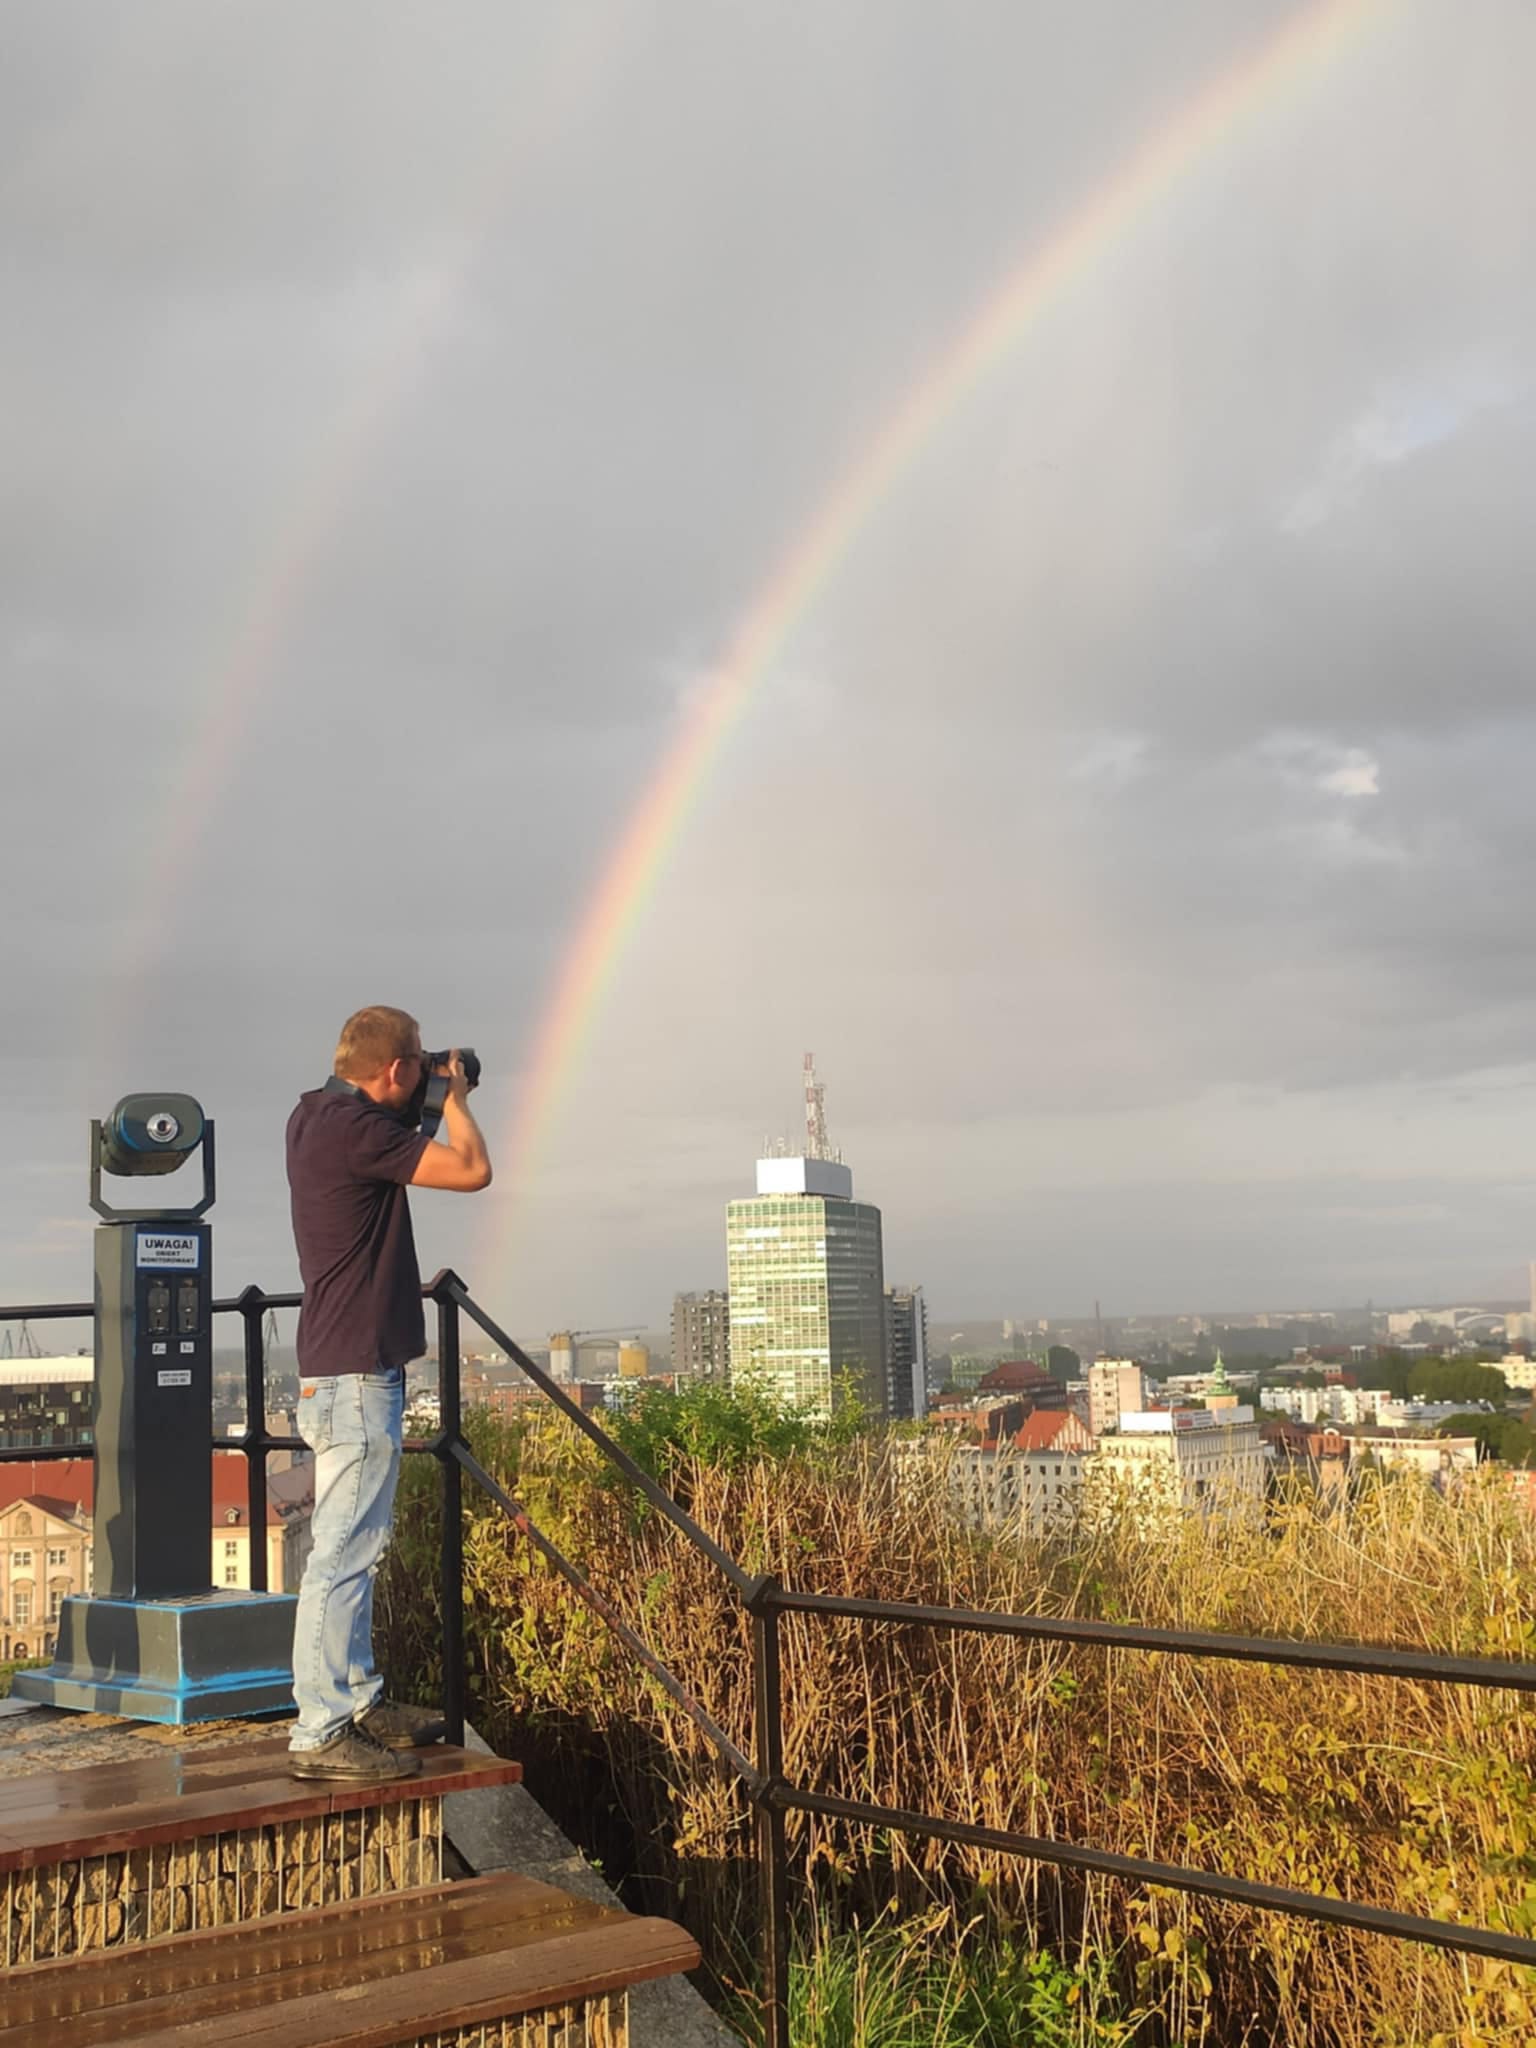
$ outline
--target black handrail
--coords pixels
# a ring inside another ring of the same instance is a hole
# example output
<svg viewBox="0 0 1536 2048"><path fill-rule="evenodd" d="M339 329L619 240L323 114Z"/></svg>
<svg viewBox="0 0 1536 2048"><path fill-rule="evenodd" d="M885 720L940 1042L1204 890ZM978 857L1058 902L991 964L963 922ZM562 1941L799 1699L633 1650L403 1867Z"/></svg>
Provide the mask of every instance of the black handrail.
<svg viewBox="0 0 1536 2048"><path fill-rule="evenodd" d="M789 1912L785 1816L790 1810L900 1831L1362 1931L1536 1968L1536 1940L1204 1871L817 1793L793 1785L784 1774L779 1617L792 1613L1000 1635L1025 1639L1536 1692L1536 1665L1361 1645L1335 1645L1190 1632L803 1593L747 1573L471 1298L458 1275L444 1269L422 1288L437 1307L441 1413L439 1435L429 1442L407 1441L406 1450L434 1455L444 1471L444 1511L441 1583L444 1706L451 1739L462 1740L464 1719L462 1476L467 1475L598 1616L698 1728L754 1804L763 1924L765 2048L789 2048ZM732 1585L751 1624L755 1763L749 1760L630 1625L475 1458L462 1434L460 1314L465 1314ZM248 1288L236 1299L214 1302L214 1313L238 1313L244 1324L247 1403L246 1430L211 1445L248 1456L252 1529L266 1524L266 1453L293 1449L293 1440L266 1431L264 1320L269 1308L298 1308L302 1297ZM90 1303L0 1308L0 1322L89 1317ZM87 1445L0 1448L0 1460L61 1460L84 1455ZM265 1579L265 1547L252 1544L252 1569Z"/></svg>

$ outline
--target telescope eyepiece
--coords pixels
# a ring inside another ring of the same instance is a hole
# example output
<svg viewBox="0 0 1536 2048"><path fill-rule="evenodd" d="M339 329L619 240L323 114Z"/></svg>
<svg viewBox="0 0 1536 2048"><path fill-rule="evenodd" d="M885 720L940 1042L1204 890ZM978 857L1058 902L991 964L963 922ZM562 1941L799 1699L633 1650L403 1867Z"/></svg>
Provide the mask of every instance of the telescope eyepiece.
<svg viewBox="0 0 1536 2048"><path fill-rule="evenodd" d="M102 1171L121 1176L159 1175L175 1171L201 1144L205 1121L200 1105L188 1095L173 1093L140 1093L122 1098L101 1125L100 1164Z"/></svg>

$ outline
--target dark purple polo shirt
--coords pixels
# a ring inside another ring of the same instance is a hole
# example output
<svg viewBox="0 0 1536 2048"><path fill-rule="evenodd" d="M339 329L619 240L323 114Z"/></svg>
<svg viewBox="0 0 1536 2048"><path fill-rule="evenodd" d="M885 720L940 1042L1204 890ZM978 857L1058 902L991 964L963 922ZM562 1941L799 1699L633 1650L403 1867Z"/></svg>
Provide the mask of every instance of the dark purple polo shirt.
<svg viewBox="0 0 1536 2048"><path fill-rule="evenodd" d="M388 1111L353 1093L321 1089L304 1093L288 1121L286 1147L293 1227L304 1291L296 1343L299 1372L307 1378L402 1365L426 1352L425 1322L406 1186L431 1139L405 1127Z"/></svg>

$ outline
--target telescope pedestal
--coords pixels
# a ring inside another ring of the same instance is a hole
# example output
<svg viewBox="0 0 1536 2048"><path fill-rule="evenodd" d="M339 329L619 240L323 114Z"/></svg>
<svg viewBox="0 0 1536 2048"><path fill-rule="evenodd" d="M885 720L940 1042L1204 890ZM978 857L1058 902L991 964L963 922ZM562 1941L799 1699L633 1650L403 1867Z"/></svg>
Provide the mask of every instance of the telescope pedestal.
<svg viewBox="0 0 1536 2048"><path fill-rule="evenodd" d="M53 1663L46 1671L17 1674L17 1696L66 1708L176 1723L291 1710L295 1597L212 1587L212 1336L212 1230L194 1214L137 1212L105 1222L95 1233L95 1338L93 1595L62 1601ZM268 1531L256 1526L247 1530L247 1562L254 1567Z"/></svg>
<svg viewBox="0 0 1536 2048"><path fill-rule="evenodd" d="M12 1690L17 1697L55 1706L173 1724L292 1711L291 1654L296 1598L286 1595L215 1591L177 1598L69 1598L62 1602L54 1663L45 1671L16 1672Z"/></svg>

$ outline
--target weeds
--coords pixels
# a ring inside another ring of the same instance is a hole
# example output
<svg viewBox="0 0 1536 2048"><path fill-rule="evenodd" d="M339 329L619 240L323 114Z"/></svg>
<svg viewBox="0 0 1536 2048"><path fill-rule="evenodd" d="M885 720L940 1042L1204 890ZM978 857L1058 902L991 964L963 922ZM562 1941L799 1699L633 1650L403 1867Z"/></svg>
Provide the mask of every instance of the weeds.
<svg viewBox="0 0 1536 2048"><path fill-rule="evenodd" d="M1112 2017L1114 1999L1102 1968L1075 1970L990 1933L983 1922L961 1923L948 1908L897 1924L887 1916L870 1927L839 1929L821 1914L797 1938L790 1966L790 2034L797 2048L1122 2048L1134 2039L1136 2022ZM740 1991L727 2001L724 2018L754 2048L763 2038L760 2001Z"/></svg>
<svg viewBox="0 0 1536 2048"><path fill-rule="evenodd" d="M1536 1928L1536 1706L1512 1693L788 1616L783 1620L785 1764L793 1782L829 1793L1524 1933ZM880 1435L772 1449L747 1434L716 1464L672 1430L652 1452L702 1526L748 1569L826 1593L1279 1637L1387 1643L1472 1655L1530 1657L1536 1637L1536 1531L1491 1472L1448 1499L1416 1483L1383 1483L1350 1507L1301 1497L1278 1504L1262 1526L1183 1520L1142 1536L1124 1523L1045 1543L977 1539L956 1522L938 1463ZM1145 2019L1135 2041L1383 2047L1536 2041L1531 1973L1174 1894L1152 1894L968 1849L791 1814L788 1836L799 1915L839 1934L899 1923L976 1927L1019 1953L1112 1957L1115 1996ZM719 1967L750 1947L756 1908L749 1812L692 1727L492 1509L467 1512L468 1634L474 1719L493 1743L572 1771L580 1831L626 1845L635 1893L687 1920ZM751 1651L745 1618L713 1570L658 1514L640 1514L582 1439L545 1414L475 1446L737 1742L750 1747ZM436 1686L435 1476L421 1459L402 1494L398 1544L379 1589L396 1685Z"/></svg>

